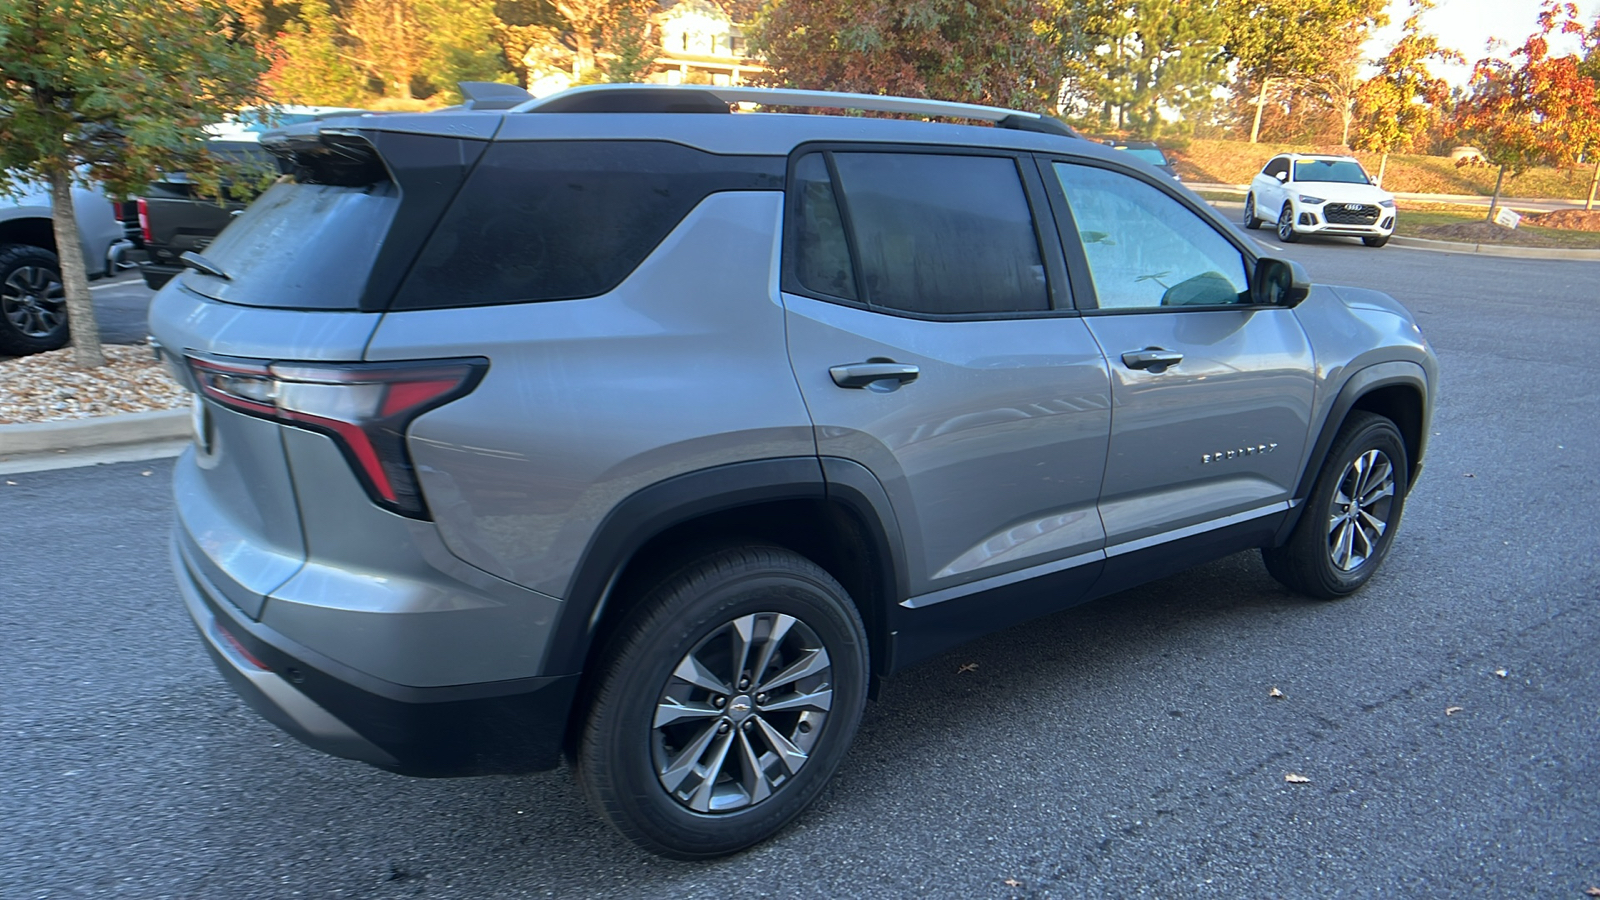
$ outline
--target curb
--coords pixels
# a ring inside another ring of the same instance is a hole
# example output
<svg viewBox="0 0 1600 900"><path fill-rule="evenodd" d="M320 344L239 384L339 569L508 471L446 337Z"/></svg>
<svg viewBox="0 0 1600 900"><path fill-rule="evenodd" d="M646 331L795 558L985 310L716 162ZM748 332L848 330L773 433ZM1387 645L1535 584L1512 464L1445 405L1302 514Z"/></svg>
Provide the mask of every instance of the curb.
<svg viewBox="0 0 1600 900"><path fill-rule="evenodd" d="M0 456L107 448L181 440L189 436L191 412L187 408L37 423L0 425Z"/></svg>
<svg viewBox="0 0 1600 900"><path fill-rule="evenodd" d="M1442 241L1400 236L1391 237L1391 244L1402 247L1440 252L1472 254L1509 258L1552 260L1600 260L1600 250L1527 247Z"/></svg>

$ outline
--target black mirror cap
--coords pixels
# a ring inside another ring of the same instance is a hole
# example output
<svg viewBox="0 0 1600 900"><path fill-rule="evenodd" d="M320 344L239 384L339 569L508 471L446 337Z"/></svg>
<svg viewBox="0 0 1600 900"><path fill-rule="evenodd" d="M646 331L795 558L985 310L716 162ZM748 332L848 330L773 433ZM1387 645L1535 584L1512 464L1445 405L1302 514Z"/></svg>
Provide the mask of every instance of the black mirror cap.
<svg viewBox="0 0 1600 900"><path fill-rule="evenodd" d="M1305 268L1295 261L1269 257L1263 257L1257 261L1250 286L1251 296L1255 305L1288 308L1294 308L1310 294L1311 282Z"/></svg>

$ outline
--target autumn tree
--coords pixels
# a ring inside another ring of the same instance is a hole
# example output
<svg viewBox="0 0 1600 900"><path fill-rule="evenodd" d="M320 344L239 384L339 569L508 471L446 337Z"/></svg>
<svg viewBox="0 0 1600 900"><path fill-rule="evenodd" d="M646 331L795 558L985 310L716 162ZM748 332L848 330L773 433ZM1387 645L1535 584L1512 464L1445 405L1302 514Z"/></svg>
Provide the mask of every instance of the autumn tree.
<svg viewBox="0 0 1600 900"><path fill-rule="evenodd" d="M1064 61L1068 98L1078 106L1098 109L1103 127L1114 126L1151 137L1163 129L1163 110L1179 116L1196 105L1207 102L1212 91L1223 82L1222 47L1227 34L1223 15L1213 3L1200 0L1067 0L1058 3L1055 32Z"/></svg>
<svg viewBox="0 0 1600 900"><path fill-rule="evenodd" d="M1039 0L783 0L768 5L753 27L752 44L769 66L763 82L776 86L923 97L1034 110L1051 108L1060 82L1061 59L1045 33L1052 10Z"/></svg>
<svg viewBox="0 0 1600 900"><path fill-rule="evenodd" d="M1249 142L1257 142L1269 90L1274 82L1312 82L1338 77L1353 64L1352 48L1359 48L1373 29L1385 25L1388 0L1225 0L1220 4L1228 24L1227 55L1237 66L1238 83L1253 85L1256 92L1254 118Z"/></svg>
<svg viewBox="0 0 1600 900"><path fill-rule="evenodd" d="M52 200L54 237L59 258L76 365L88 367L104 364L71 195L74 182L96 182L123 196L141 190L165 171L184 171L204 189L217 190L225 163L206 150L205 126L260 100L259 79L268 65L240 18L221 0L0 0L0 190L15 190L27 181L48 183Z"/></svg>
<svg viewBox="0 0 1600 900"><path fill-rule="evenodd" d="M288 21L272 45L273 65L265 78L275 96L282 100L316 105L337 106L361 106L370 99L364 72L351 62L355 42L347 36L325 0L301 0L299 19Z"/></svg>
<svg viewBox="0 0 1600 900"><path fill-rule="evenodd" d="M1593 81L1581 74L1582 59L1575 53L1557 57L1550 54L1550 38L1560 34L1585 35L1575 3L1545 0L1538 16L1538 29L1505 59L1490 57L1478 61L1473 70L1470 93L1457 108L1456 132L1472 141L1499 170L1488 216L1493 221L1507 172L1515 176L1541 161L1571 166L1585 149L1600 142L1600 136L1593 134L1595 117L1600 116L1600 101Z"/></svg>
<svg viewBox="0 0 1600 900"><path fill-rule="evenodd" d="M1355 95L1355 148L1381 154L1378 183L1383 183L1388 154L1413 150L1436 127L1441 115L1441 107L1450 95L1449 83L1431 74L1429 62L1459 62L1464 60L1456 51L1441 47L1437 38L1422 31L1421 14L1434 6L1432 0L1411 0L1411 12L1404 24L1401 36L1392 49L1380 60L1378 73L1361 83Z"/></svg>

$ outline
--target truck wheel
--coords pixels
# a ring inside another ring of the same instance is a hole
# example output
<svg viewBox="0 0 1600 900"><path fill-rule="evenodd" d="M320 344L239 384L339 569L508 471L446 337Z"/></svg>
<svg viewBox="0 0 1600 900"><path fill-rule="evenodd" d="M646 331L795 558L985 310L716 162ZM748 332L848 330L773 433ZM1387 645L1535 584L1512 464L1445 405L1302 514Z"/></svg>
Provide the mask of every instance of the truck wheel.
<svg viewBox="0 0 1600 900"><path fill-rule="evenodd" d="M1330 448L1295 529L1283 547L1263 549L1262 555L1270 575L1297 592L1319 599L1335 599L1354 592L1366 584L1382 562L1398 528L1407 494L1409 469L1403 439L1390 419L1363 410L1351 413Z"/></svg>
<svg viewBox="0 0 1600 900"><path fill-rule="evenodd" d="M606 646L575 758L576 775L592 807L624 835L650 852L681 859L710 858L750 847L781 830L817 797L851 744L864 706L868 676L867 642L861 620L848 594L829 574L805 558L776 546L752 544L719 549L690 560L649 590Z"/></svg>
<svg viewBox="0 0 1600 900"><path fill-rule="evenodd" d="M70 334L63 286L57 256L50 251L37 246L15 244L0 246L0 355L19 356L59 349L67 344Z"/></svg>

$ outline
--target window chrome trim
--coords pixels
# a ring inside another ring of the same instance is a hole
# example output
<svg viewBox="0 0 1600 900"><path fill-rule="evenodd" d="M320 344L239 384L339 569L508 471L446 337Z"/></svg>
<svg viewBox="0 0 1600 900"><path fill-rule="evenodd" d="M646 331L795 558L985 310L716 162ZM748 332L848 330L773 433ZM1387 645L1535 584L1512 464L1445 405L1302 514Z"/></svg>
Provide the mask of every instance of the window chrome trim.
<svg viewBox="0 0 1600 900"><path fill-rule="evenodd" d="M1297 504L1291 501L1278 501L1260 507L1110 546L1102 550L1095 550L1058 560L911 597L901 602L900 606L910 609L918 609L1078 567L1084 565L1217 530L1290 510Z"/></svg>

